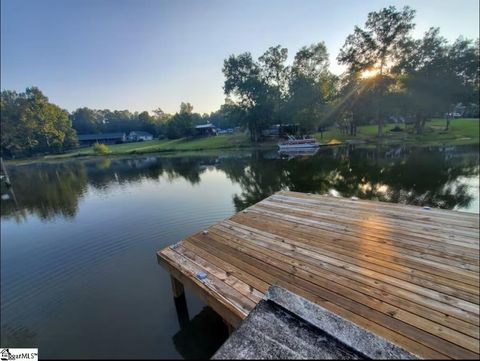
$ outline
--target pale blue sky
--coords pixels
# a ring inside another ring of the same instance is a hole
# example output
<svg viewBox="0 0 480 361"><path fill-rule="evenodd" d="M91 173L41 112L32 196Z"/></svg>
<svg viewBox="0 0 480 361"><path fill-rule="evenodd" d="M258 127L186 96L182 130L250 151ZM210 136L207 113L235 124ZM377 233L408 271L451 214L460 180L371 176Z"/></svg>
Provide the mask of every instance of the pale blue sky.
<svg viewBox="0 0 480 361"><path fill-rule="evenodd" d="M439 26L443 36L452 41L460 35L470 38L478 38L479 24L479 0L427 0L395 1L373 0L368 1L350 0L240 0L234 1L195 0L1 0L1 88L20 91L35 84L55 103L70 111L82 106L103 109L141 111L160 107L168 112L176 112L182 100L193 104L194 110L202 113L216 110L224 102L222 64L227 55L250 51L257 58L270 46L281 44L289 49L289 61L301 46L324 40L330 54L332 71L339 74L342 70L334 60L347 35L352 32L354 25L363 25L369 12L390 5L402 6L408 5L417 10L415 35L420 36L431 26Z"/></svg>

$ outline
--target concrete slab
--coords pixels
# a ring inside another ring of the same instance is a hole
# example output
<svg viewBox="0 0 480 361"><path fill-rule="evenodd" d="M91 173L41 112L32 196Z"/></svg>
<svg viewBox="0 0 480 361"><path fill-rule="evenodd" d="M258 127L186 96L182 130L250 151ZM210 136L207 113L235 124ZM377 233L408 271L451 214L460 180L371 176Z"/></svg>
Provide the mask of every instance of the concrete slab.
<svg viewBox="0 0 480 361"><path fill-rule="evenodd" d="M363 358L378 359L415 359L416 357L410 353L382 338L295 294L277 286L272 286L268 291L265 296L250 313L240 326L215 354L212 359L359 359Z"/></svg>

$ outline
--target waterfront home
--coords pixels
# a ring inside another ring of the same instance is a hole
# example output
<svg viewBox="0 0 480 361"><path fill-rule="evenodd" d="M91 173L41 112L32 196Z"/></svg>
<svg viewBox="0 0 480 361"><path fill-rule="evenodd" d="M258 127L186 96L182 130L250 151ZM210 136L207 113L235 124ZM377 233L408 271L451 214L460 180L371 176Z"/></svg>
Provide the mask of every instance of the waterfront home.
<svg viewBox="0 0 480 361"><path fill-rule="evenodd" d="M296 134L298 131L298 125L294 124L275 124L266 129L265 128L262 132L262 136L267 137L284 137L288 135L289 134Z"/></svg>
<svg viewBox="0 0 480 361"><path fill-rule="evenodd" d="M96 143L111 144L116 144L125 142L127 139L126 134L122 132L116 133L108 133L86 134L82 134L77 136L78 141L80 146L88 146Z"/></svg>
<svg viewBox="0 0 480 361"><path fill-rule="evenodd" d="M217 135L217 131L214 125L209 123L205 124L195 126L195 136L212 136Z"/></svg>
<svg viewBox="0 0 480 361"><path fill-rule="evenodd" d="M151 133L143 131L131 131L128 136L127 139L128 141L135 142L144 141L153 140L153 136Z"/></svg>

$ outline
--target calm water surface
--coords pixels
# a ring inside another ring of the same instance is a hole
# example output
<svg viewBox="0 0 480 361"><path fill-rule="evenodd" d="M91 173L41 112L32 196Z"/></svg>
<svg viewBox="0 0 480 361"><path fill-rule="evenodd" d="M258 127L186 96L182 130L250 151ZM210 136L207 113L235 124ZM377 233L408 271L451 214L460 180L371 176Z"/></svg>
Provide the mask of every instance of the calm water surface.
<svg viewBox="0 0 480 361"><path fill-rule="evenodd" d="M155 252L282 189L323 194L330 194L461 210L479 213L479 178L478 147L386 148L340 148L323 149L313 157L280 156L274 151L234 153L229 155L184 157L147 155L135 158L82 160L9 166L13 189L1 207L1 347L38 347L42 358L184 358L210 357L228 335L218 316L187 291L187 299L191 321L180 326L172 299L168 274L156 262Z"/></svg>

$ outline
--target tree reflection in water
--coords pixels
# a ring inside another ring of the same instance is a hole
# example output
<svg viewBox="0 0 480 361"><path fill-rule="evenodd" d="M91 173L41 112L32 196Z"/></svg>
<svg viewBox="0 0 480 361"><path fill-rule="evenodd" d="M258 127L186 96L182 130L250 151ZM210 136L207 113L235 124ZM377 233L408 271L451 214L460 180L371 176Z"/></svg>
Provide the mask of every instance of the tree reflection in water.
<svg viewBox="0 0 480 361"><path fill-rule="evenodd" d="M73 218L77 213L79 200L85 195L89 187L100 190L106 190L113 185L132 184L146 179L158 181L162 176L172 182L181 177L193 185L202 181L201 175L210 165L225 173L231 181L240 185L241 192L233 196L234 208L239 211L280 190L288 189L294 191L322 194L335 190L343 196L436 207L451 209L459 207L466 208L472 201L473 197L464 181L466 177L479 176L478 147L422 148L389 147L356 148L352 146L321 149L316 155L308 157L281 158L273 151L255 151L246 156L218 157L214 156L170 157L148 156L128 159L108 158L9 166L10 175L17 200L2 201L1 217L13 217L20 222L30 212L45 220L58 216Z"/></svg>
<svg viewBox="0 0 480 361"><path fill-rule="evenodd" d="M290 159L266 159L260 154L253 154L251 158L243 160L241 167L238 161L224 162L222 168L230 179L241 184L242 194L234 196L234 202L237 212L282 189L288 189L294 191L322 194L335 190L342 196L402 203L451 209L458 207L467 208L474 198L469 192L469 187L464 182L465 177L478 176L479 171L478 160L478 147L459 147L446 150L441 148L367 148L339 147L337 148L325 149L310 157L297 157Z"/></svg>

